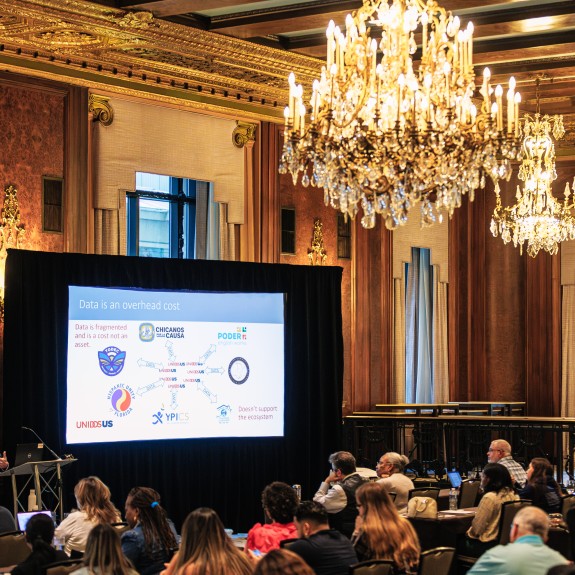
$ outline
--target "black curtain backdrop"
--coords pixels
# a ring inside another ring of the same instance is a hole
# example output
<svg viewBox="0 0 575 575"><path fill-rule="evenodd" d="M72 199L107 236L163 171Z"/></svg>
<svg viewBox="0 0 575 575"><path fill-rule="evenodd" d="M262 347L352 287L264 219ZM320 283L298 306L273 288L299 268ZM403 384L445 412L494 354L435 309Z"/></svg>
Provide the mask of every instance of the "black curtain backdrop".
<svg viewBox="0 0 575 575"><path fill-rule="evenodd" d="M94 474L110 486L114 503L122 510L127 493L132 486L145 485L158 489L166 509L179 528L187 513L201 505L215 508L227 526L241 532L263 518L260 499L262 487L275 480L302 484L302 497L310 499L328 470L327 455L340 448L343 353L341 306L341 268L242 263L153 259L9 250L5 280L4 385L3 429L6 449L12 461L16 443L33 442L35 438L20 426L32 427L57 454L72 454L79 460L64 471L65 511L74 506L73 487L79 478ZM179 290L282 292L286 294L285 381L285 438L163 440L68 446L65 442L68 285ZM4 480L4 505L10 506L8 480Z"/></svg>

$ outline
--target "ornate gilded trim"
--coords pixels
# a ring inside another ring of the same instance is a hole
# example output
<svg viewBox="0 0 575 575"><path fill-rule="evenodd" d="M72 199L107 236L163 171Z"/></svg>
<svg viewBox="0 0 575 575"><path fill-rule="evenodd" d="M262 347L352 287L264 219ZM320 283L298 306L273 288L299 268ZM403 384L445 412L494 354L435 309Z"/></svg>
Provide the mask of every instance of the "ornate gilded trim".
<svg viewBox="0 0 575 575"><path fill-rule="evenodd" d="M323 225L320 218L314 219L313 237L311 246L308 250L308 257L310 265L319 266L323 265L327 258L327 253L324 248L323 235Z"/></svg>
<svg viewBox="0 0 575 575"><path fill-rule="evenodd" d="M89 111L93 116L93 121L98 121L104 126L108 126L112 124L114 116L114 111L107 97L94 94L90 94L89 97L88 107Z"/></svg>
<svg viewBox="0 0 575 575"><path fill-rule="evenodd" d="M237 121L236 122L236 127L233 131L232 136L232 140L235 147L242 148L250 141L254 142L255 140L257 125L255 124Z"/></svg>

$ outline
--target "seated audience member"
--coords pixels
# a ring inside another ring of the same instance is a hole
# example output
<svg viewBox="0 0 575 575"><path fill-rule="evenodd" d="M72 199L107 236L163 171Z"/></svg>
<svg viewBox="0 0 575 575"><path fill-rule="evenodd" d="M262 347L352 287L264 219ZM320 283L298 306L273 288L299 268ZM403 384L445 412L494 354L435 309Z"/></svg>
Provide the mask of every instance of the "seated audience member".
<svg viewBox="0 0 575 575"><path fill-rule="evenodd" d="M215 511L209 508L198 508L189 514L184 522L182 529L182 536L180 549L167 566L161 575L251 575L253 568L253 563L234 545L232 540L225 532L223 524Z"/></svg>
<svg viewBox="0 0 575 575"><path fill-rule="evenodd" d="M350 565L357 563L357 556L351 541L337 530L330 529L327 512L321 504L311 501L304 501L296 509L294 520L297 530L299 540L290 543L289 550L301 556L317 575L347 575Z"/></svg>
<svg viewBox="0 0 575 575"><path fill-rule="evenodd" d="M69 514L56 529L55 536L64 542L64 549L68 556L74 551L83 553L85 548L88 535L97 524L108 524L121 521L121 514L110 500L111 494L109 489L98 477L90 476L79 481L73 490L79 510Z"/></svg>
<svg viewBox="0 0 575 575"><path fill-rule="evenodd" d="M381 456L377 464L376 469L379 478L378 482L388 493L392 492L396 494L394 504L400 513L406 512L407 507L409 490L414 489L414 483L403 473L405 466L409 463L409 459L405 456L395 452L389 452Z"/></svg>
<svg viewBox="0 0 575 575"><path fill-rule="evenodd" d="M298 555L286 549L281 549L277 550L273 550L260 560L258 561L254 571L254 575L314 575L313 569Z"/></svg>
<svg viewBox="0 0 575 575"><path fill-rule="evenodd" d="M274 482L264 488L262 495L262 504L266 518L272 521L263 525L257 522L248 533L247 541L245 547L246 551L253 551L258 550L262 553L266 553L273 549L278 549L282 540L294 538L297 534L296 528L293 521L294 513L298 503L297 496L294 489L286 483L280 482Z"/></svg>
<svg viewBox="0 0 575 575"><path fill-rule="evenodd" d="M14 517L10 511L7 508L0 506L0 533L4 533L9 532L16 530L16 526L15 524Z"/></svg>
<svg viewBox="0 0 575 575"><path fill-rule="evenodd" d="M527 482L524 488L517 493L521 499L528 499L532 501L533 505L540 508L547 513L561 513L561 490L553 476L553 468L550 462L545 458L534 458L531 461L527 471Z"/></svg>
<svg viewBox="0 0 575 575"><path fill-rule="evenodd" d="M354 529L355 520L358 513L355 500L355 493L358 487L369 481L356 472L356 460L351 453L344 451L339 451L329 455L329 461L331 465L331 472L321 484L313 499L324 506L329 515L331 527L338 530L348 537L350 537Z"/></svg>
<svg viewBox="0 0 575 575"><path fill-rule="evenodd" d="M43 514L38 514L31 517L26 526L25 536L27 544L31 547L32 551L28 558L14 568L11 572L15 575L43 575L45 566L51 563L68 559L67 555L62 551L57 550L52 547L52 542L54 535L54 522L50 516Z"/></svg>
<svg viewBox="0 0 575 575"><path fill-rule="evenodd" d="M487 456L489 463L498 463L507 468L511 476L513 485L517 485L522 489L525 485L527 478L526 473L522 466L512 458L512 452L510 444L506 440L497 439L492 442L488 450Z"/></svg>
<svg viewBox="0 0 575 575"><path fill-rule="evenodd" d="M396 508L384 488L377 483L367 483L359 488L356 493L356 497L359 514L356 521L356 527L352 538L359 561L378 559L392 560L394 564L394 575L417 573L417 569L421 550L417 534L408 519L400 516Z"/></svg>
<svg viewBox="0 0 575 575"><path fill-rule="evenodd" d="M162 571L166 562L170 561L179 541L179 537L172 522L168 519L165 511L160 504L160 496L154 489L147 487L135 487L129 492L125 505L125 517L131 529L121 535L121 544L123 553L132 563L140 575L154 575Z"/></svg>
<svg viewBox="0 0 575 575"><path fill-rule="evenodd" d="M486 465L481 475L481 484L484 494L481 499L471 526L467 532L461 552L466 555L478 556L495 545L498 534L501 511L501 505L505 502L519 499L513 489L511 477L507 468L500 464L496 463Z"/></svg>
<svg viewBox="0 0 575 575"><path fill-rule="evenodd" d="M74 571L75 575L137 575L137 573L128 559L123 555L120 542L120 536L117 530L110 525L104 524L96 525L90 532L86 544L83 560L84 567Z"/></svg>
<svg viewBox="0 0 575 575"><path fill-rule="evenodd" d="M549 526L549 519L546 513L537 507L526 507L519 510L513 521L510 534L510 545L499 545L485 552L469 571L469 575L543 575L552 567L559 565L565 565L569 562L560 553L549 548L546 544Z"/></svg>

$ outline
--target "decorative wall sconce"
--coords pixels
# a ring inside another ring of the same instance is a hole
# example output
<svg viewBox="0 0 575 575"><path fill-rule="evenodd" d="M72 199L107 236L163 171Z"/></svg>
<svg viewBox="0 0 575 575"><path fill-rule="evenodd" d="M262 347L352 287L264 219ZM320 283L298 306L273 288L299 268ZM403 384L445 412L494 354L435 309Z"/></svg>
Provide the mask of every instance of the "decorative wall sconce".
<svg viewBox="0 0 575 575"><path fill-rule="evenodd" d="M4 285L5 265L8 248L19 248L23 242L25 233L25 226L20 221L20 217L19 204L17 196L17 189L12 185L8 185L5 189L4 205L0 213L0 321L4 322Z"/></svg>
<svg viewBox="0 0 575 575"><path fill-rule="evenodd" d="M323 265L327 257L327 253L324 248L323 237L323 226L321 221L319 218L314 220L313 237L311 246L308 250L308 257L311 265Z"/></svg>

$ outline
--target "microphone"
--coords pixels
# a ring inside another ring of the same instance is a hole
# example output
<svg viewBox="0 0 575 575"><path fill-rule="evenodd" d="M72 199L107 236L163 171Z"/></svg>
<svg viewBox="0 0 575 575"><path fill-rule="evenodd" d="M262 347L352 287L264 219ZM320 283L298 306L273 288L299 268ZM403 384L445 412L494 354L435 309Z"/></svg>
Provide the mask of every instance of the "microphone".
<svg viewBox="0 0 575 575"><path fill-rule="evenodd" d="M42 439L34 430L28 427L22 426L21 429L26 430L27 430L33 433L38 440L43 444L54 457L57 461L61 459Z"/></svg>

